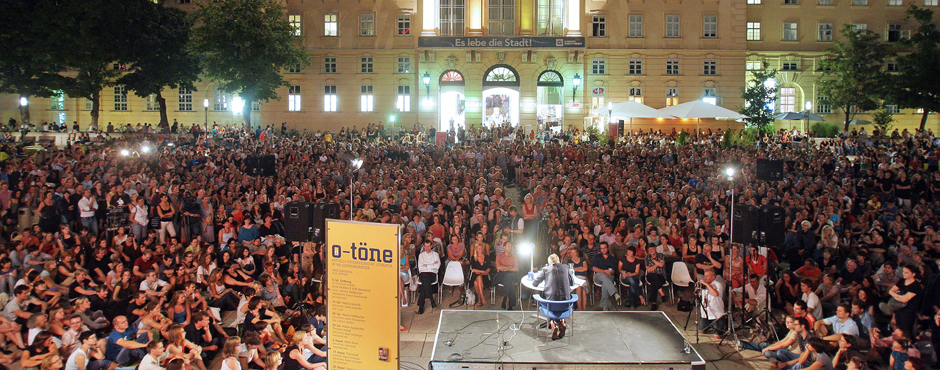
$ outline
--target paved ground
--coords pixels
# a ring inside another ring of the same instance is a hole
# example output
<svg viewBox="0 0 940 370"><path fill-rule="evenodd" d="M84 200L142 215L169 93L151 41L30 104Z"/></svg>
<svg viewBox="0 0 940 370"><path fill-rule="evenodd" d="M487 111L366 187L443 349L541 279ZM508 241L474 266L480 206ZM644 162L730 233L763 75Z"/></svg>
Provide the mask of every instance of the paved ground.
<svg viewBox="0 0 940 370"><path fill-rule="evenodd" d="M401 316L403 325L409 329L401 333L400 337L401 343L402 369L426 369L430 360L439 318L439 309L430 309L426 306L426 312L422 315L416 315L417 308L412 305L406 308L402 308ZM717 344L719 340L710 335L699 335L700 344L695 344L694 317L687 331L683 332L689 340L707 362L707 369L733 370L738 369L771 369L771 364L757 352L751 351L736 352L731 344L727 341L720 348ZM660 305L660 309L664 311L678 328L681 332L688 313L677 311L674 305ZM445 308L457 299L458 293L450 294L445 293L444 304L438 308ZM498 305L488 305L481 309L499 309Z"/></svg>

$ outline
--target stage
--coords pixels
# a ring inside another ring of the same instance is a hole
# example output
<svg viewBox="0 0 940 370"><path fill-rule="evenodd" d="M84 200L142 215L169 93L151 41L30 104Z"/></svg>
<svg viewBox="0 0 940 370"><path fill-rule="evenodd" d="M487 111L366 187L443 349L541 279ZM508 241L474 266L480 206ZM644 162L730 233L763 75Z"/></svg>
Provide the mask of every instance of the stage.
<svg viewBox="0 0 940 370"><path fill-rule="evenodd" d="M428 369L438 370L461 369L557 369L688 369L699 370L705 368L705 362L695 349L686 343L682 334L663 312L575 312L564 339L551 341L549 328L541 328L541 337L536 336L535 311L484 311L442 310Z"/></svg>

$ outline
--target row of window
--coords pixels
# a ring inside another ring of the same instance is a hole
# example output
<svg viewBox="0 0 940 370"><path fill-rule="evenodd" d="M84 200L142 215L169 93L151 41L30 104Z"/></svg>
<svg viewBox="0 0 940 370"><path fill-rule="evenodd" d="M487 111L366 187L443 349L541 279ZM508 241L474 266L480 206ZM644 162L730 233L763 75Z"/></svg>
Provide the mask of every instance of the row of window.
<svg viewBox="0 0 940 370"><path fill-rule="evenodd" d="M717 59L707 58L702 60L702 75L718 75L718 63ZM591 67L591 73L597 75L603 75L607 74L607 64L606 58L592 58ZM644 74L643 69L643 60L638 58L633 58L628 60L628 74L633 75L640 75ZM670 58L665 61L666 75L680 75L680 60L675 58Z"/></svg>
<svg viewBox="0 0 940 370"><path fill-rule="evenodd" d="M901 24L887 24L885 36L887 42L896 42L902 39L910 36L910 30L903 30ZM798 23L792 22L784 22L782 28L782 41L798 41ZM758 41L762 40L762 35L761 22L746 22L746 40L751 41ZM834 28L833 23L817 23L817 41L832 41ZM853 23L855 30L859 32L867 30L867 23Z"/></svg>
<svg viewBox="0 0 940 370"><path fill-rule="evenodd" d="M869 0L851 0L852 6L869 6ZM886 0L887 6L904 6L904 0ZM816 0L810 2L815 2L819 5L830 6L835 5L833 0ZM938 0L923 0L923 6L938 6ZM783 5L799 5L801 1L797 0L783 0ZM757 5L762 4L762 0L747 0L747 4L752 5Z"/></svg>
<svg viewBox="0 0 940 370"><path fill-rule="evenodd" d="M339 73L337 67L338 65L336 57L323 57L322 62L322 73L331 74ZM412 68L411 57L397 57L396 73L403 74L412 73ZM360 57L360 73L375 73L375 64L374 57ZM301 73L302 67L299 63L288 67L288 73Z"/></svg>
<svg viewBox="0 0 940 370"><path fill-rule="evenodd" d="M514 11L514 0L491 0L489 9L488 34L492 36L513 36L515 32ZM441 36L463 36L466 22L464 18L463 0L441 0L440 23L439 27ZM544 3L544 9L540 9L538 20L539 35L563 36L564 9L553 4L563 4L564 1L540 0L540 5ZM359 15L359 36L368 37L376 35L375 20L375 13L364 13ZM681 37L681 26L680 15L669 14L665 16L665 37L672 38ZM640 14L629 15L628 36L636 38L644 37L644 16ZM324 14L323 36L335 37L339 36L339 14ZM704 15L702 37L707 38L718 38L718 15ZM607 37L607 16L602 14L592 15L592 37ZM411 36L411 13L399 13L397 17L397 36ZM293 14L287 16L295 36L304 35L302 15Z"/></svg>

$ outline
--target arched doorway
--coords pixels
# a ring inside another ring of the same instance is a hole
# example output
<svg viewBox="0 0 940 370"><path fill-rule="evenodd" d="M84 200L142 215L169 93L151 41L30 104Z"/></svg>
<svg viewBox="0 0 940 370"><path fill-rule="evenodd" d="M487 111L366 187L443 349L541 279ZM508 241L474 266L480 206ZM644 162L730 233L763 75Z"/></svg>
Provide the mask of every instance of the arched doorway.
<svg viewBox="0 0 940 370"><path fill-rule="evenodd" d="M546 70L539 75L537 82L537 119L540 129L548 128L553 129L557 132L563 127L564 121L564 98L563 94L564 90L564 80L559 72L552 70Z"/></svg>
<svg viewBox="0 0 940 370"><path fill-rule="evenodd" d="M439 131L448 132L453 128L456 132L456 128L465 128L465 83L463 75L459 72L455 70L447 70L441 74L439 81L440 87Z"/></svg>
<svg viewBox="0 0 940 370"><path fill-rule="evenodd" d="M516 127L519 123L519 90L520 82L518 74L510 65L495 65L486 71L483 83L483 96L484 104L483 125L488 128L508 123Z"/></svg>

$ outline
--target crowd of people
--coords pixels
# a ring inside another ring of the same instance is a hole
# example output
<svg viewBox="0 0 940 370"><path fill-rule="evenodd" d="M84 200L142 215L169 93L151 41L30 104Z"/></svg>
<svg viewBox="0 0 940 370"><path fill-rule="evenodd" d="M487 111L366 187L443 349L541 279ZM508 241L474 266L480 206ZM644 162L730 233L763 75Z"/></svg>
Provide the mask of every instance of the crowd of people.
<svg viewBox="0 0 940 370"><path fill-rule="evenodd" d="M864 368L868 363L901 368L935 362L918 346L940 340L936 285L940 237L935 230L940 206L937 141L929 131L888 137L853 134L830 140L795 140L790 133L778 133L747 147L725 145L721 131L704 133L678 147L676 132L641 132L603 146L574 130L526 134L508 127L460 130L441 146L417 139L425 130L413 127L411 140L387 137L381 124L332 133L234 129L145 130L91 145L95 138L34 155L20 154L0 164L0 219L6 244L0 256L0 291L7 297L0 319L0 362L38 369L205 368L220 354L224 370L325 368L326 308L320 282L324 273L321 244L286 242L283 208L290 201L339 203L339 218L402 225L400 302L424 314L427 301L436 306L437 285L450 263L458 264L478 305L492 305L490 289L498 289L501 308L512 309L528 260L515 254L524 244L535 243L534 256L557 255L587 282L578 291L577 309L659 308L676 267L686 268L703 289L702 331L721 332L727 299L753 315L768 307L786 318L787 336L779 342L743 342L742 347L760 350L780 367ZM736 203L780 206L785 210L786 238L765 253L754 245L730 244L732 185ZM253 177L244 170L248 155L273 155L278 159L275 177ZM756 159L773 158L786 162L783 181L758 181ZM721 170L731 164L739 170L731 183ZM362 158L362 168L351 173L347 158ZM420 289L418 302L409 302L408 289ZM506 188L517 188L522 199L508 197Z"/></svg>

